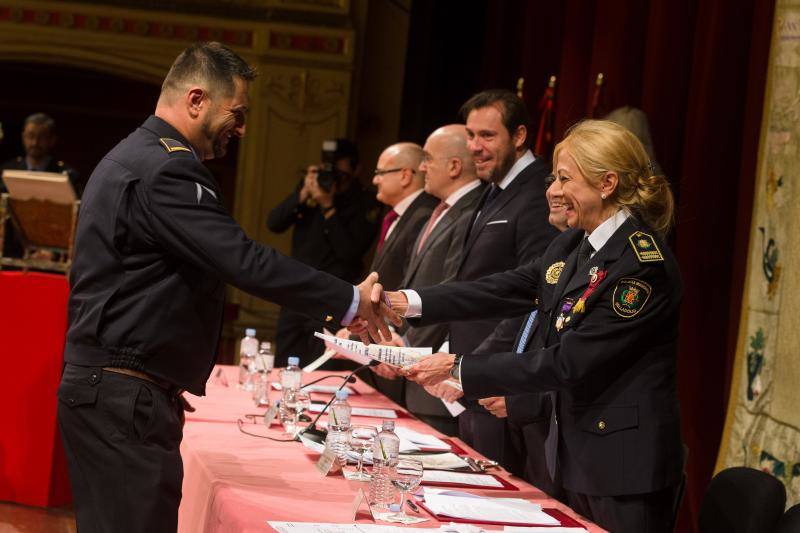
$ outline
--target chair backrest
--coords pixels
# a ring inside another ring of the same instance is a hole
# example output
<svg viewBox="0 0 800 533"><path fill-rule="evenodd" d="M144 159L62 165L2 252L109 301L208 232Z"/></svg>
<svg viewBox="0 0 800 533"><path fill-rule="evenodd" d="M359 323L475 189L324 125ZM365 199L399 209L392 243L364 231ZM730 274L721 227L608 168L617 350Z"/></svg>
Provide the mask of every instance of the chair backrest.
<svg viewBox="0 0 800 533"><path fill-rule="evenodd" d="M800 532L800 504L796 504L787 510L780 519L777 526L774 531L774 533L795 533Z"/></svg>
<svg viewBox="0 0 800 533"><path fill-rule="evenodd" d="M772 476L762 471L743 467L734 467L719 472L712 480L706 492L700 509L699 528L701 533L727 532L732 533L772 533L784 511L786 499L785 486Z"/></svg>

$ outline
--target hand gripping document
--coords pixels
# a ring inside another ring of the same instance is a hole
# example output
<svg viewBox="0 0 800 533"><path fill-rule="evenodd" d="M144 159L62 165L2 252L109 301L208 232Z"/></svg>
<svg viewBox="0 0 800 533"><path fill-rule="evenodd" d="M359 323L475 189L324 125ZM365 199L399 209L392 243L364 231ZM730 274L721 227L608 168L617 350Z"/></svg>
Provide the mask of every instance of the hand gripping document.
<svg viewBox="0 0 800 533"><path fill-rule="evenodd" d="M432 348L386 346L373 344L366 345L359 341L344 339L322 333L314 332L315 336L323 340L327 348L332 350L359 364L366 364L373 360L397 367L403 367L415 363L423 356L432 355Z"/></svg>
<svg viewBox="0 0 800 533"><path fill-rule="evenodd" d="M0 269L3 265L66 272L70 269L72 247L74 239L79 205L79 201L67 175L57 173L16 170L4 170L1 178L9 192L0 196ZM11 219L17 234L24 248L24 254L21 259L2 257L5 222L7 218Z"/></svg>

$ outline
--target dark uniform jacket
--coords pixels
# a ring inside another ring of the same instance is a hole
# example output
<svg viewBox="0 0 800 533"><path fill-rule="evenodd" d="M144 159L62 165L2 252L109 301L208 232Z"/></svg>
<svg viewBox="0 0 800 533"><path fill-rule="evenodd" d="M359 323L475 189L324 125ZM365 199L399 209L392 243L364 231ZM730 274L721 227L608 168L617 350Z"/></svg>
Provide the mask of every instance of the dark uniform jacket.
<svg viewBox="0 0 800 533"><path fill-rule="evenodd" d="M380 281L386 290L395 290L399 288L405 276L409 262L413 255L414 245L425 225L428 221L433 210L438 203L438 199L424 191L416 197L397 221L391 233L386 239L380 251L377 250L369 271L378 272Z"/></svg>
<svg viewBox="0 0 800 533"><path fill-rule="evenodd" d="M602 496L649 493L678 483L682 467L679 409L676 392L676 366L677 332L682 286L676 261L664 242L632 217L620 226L605 245L576 273L577 249L585 232L571 229L556 238L541 259L515 270L493 275L473 283L450 284L419 291L423 304L422 323L446 320L462 320L488 316L513 316L530 310L536 298L542 323L543 347L522 355L506 353L474 358L465 357L460 370L466 396L476 398L539 391L555 391L558 425L558 463L564 487L574 492ZM605 272L605 277L590 291L590 271ZM577 306L583 295L585 303Z"/></svg>
<svg viewBox="0 0 800 533"><path fill-rule="evenodd" d="M214 363L216 345L221 325L225 282L245 291L338 324L349 309L354 293L350 284L313 269L249 239L222 204L219 187L209 170L196 159L186 140L168 123L152 115L144 124L109 152L94 170L84 193L75 246L75 257L70 274L69 323L64 361L78 365L129 367L162 378L193 393L201 394Z"/></svg>
<svg viewBox="0 0 800 533"><path fill-rule="evenodd" d="M345 191L334 196L335 214L326 220L318 207L310 207L299 202L299 193L303 186L302 179L297 188L282 202L271 211L267 220L267 227L271 232L282 233L294 227L292 238L291 256L306 264L351 282L360 280L364 266L362 260L364 255L372 244L378 229L378 206L373 196L363 189L356 181Z"/></svg>

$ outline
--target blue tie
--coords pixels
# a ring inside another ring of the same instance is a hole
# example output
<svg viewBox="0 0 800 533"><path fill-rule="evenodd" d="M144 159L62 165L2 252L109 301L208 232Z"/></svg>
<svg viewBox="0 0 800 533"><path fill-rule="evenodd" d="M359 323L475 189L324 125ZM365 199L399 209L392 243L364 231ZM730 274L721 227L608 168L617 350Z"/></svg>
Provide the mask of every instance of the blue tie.
<svg viewBox="0 0 800 533"><path fill-rule="evenodd" d="M538 312L536 309L529 314L521 335L516 349L516 353L520 354L524 352L533 324Z"/></svg>

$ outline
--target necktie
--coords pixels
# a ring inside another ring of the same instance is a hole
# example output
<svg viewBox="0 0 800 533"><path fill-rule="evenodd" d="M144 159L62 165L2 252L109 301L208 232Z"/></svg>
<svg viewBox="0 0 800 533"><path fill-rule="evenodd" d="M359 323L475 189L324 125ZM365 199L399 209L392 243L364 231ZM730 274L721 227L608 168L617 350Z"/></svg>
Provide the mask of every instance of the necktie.
<svg viewBox="0 0 800 533"><path fill-rule="evenodd" d="M516 353L519 354L524 353L532 327L538 311L534 309L529 315L525 324L522 332L516 349Z"/></svg>
<svg viewBox="0 0 800 533"><path fill-rule="evenodd" d="M381 231L377 247L377 251L380 252L386 238L386 236L392 224L399 216L397 212L393 210L391 210L385 214L382 222Z"/></svg>
<svg viewBox="0 0 800 533"><path fill-rule="evenodd" d="M580 246L578 253L577 265L577 269L579 269L588 262L594 250L587 235L583 240Z"/></svg>
<svg viewBox="0 0 800 533"><path fill-rule="evenodd" d="M484 203L481 210L485 210L503 189L496 184L493 183L490 187L490 190Z"/></svg>
<svg viewBox="0 0 800 533"><path fill-rule="evenodd" d="M436 222L440 217L450 206L445 201L441 201L433 211L425 228L420 239L416 252L418 254L419 254L425 242L431 233Z"/></svg>

